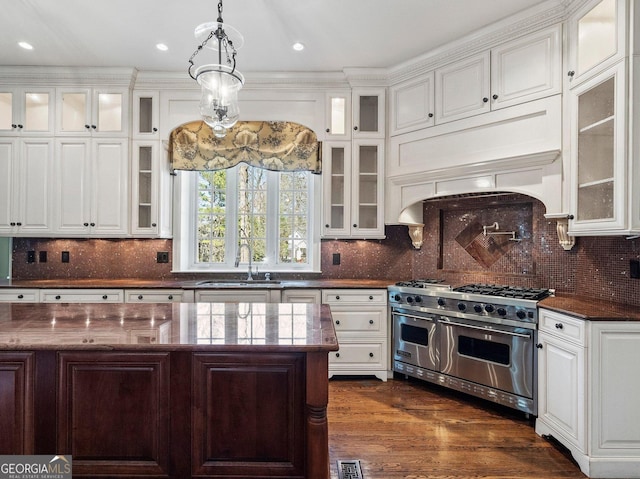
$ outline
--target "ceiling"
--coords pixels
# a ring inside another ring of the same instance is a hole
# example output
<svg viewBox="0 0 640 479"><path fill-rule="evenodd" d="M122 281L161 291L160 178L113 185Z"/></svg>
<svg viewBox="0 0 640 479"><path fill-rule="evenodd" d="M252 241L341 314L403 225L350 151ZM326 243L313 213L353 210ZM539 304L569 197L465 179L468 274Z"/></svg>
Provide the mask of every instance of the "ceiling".
<svg viewBox="0 0 640 479"><path fill-rule="evenodd" d="M244 46L238 51L237 66L241 72L273 72L340 71L345 67L392 67L502 19L542 3L561 4L561 0L418 0L224 0L223 20L245 36ZM14 0L3 2L3 13L0 17L0 67L9 65L134 67L144 71L186 71L189 58L198 45L193 33L198 24L216 20L218 2L198 0ZM196 58L196 65L213 61L213 54L207 49ZM292 44L298 41L307 47L301 52L293 51ZM30 52L17 46L21 40L34 46ZM154 46L161 42L169 47L163 53Z"/></svg>

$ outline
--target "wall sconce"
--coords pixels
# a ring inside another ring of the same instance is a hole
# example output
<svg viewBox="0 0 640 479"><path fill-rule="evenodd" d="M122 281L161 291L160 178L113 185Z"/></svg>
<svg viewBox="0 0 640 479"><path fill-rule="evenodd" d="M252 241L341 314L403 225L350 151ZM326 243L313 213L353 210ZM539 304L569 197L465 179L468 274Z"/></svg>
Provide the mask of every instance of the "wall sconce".
<svg viewBox="0 0 640 479"><path fill-rule="evenodd" d="M423 232L424 224L409 224L408 229L409 235L411 239L413 247L416 249L420 249L423 243Z"/></svg>

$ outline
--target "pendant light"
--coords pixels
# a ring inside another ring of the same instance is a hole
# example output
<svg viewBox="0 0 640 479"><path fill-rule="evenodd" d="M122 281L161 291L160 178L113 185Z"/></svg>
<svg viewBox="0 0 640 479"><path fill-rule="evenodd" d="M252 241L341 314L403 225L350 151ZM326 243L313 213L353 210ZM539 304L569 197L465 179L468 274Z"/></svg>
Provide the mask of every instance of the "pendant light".
<svg viewBox="0 0 640 479"><path fill-rule="evenodd" d="M236 57L237 51L242 45L244 41L243 37L235 28L224 24L222 17L223 4L221 0L218 4L218 19L214 22L203 23L195 28L195 37L202 42L190 57L188 72L192 79L196 80L201 87L200 113L204 122L210 126L217 137L221 138L225 136L228 129L235 125L239 118L238 92L244 86L244 77L236 68ZM194 70L194 58L204 47L214 50L217 54L217 63L204 64Z"/></svg>

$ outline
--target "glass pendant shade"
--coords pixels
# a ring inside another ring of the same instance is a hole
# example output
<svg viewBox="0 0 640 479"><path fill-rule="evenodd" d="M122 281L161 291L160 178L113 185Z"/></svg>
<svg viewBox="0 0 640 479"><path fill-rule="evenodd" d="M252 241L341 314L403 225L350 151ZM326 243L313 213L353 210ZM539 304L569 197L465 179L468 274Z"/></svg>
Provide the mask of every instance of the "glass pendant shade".
<svg viewBox="0 0 640 479"><path fill-rule="evenodd" d="M242 88L244 81L242 74L225 65L214 64L200 66L195 73L195 77L201 88L200 112L203 119L213 130L215 134L224 136L227 130L236 124L240 116L240 111L238 101L238 91Z"/></svg>

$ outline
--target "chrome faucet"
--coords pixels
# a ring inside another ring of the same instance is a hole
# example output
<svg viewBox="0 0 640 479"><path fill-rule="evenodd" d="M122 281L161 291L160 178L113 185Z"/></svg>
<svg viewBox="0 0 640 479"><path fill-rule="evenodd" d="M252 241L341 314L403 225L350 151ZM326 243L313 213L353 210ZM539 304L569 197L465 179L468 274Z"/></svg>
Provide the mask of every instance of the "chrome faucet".
<svg viewBox="0 0 640 479"><path fill-rule="evenodd" d="M248 266L248 270L247 281L253 281L252 272L252 251L250 245L247 243L241 243L238 248L234 266L237 267L239 266L241 253L243 247L247 248L249 255Z"/></svg>

